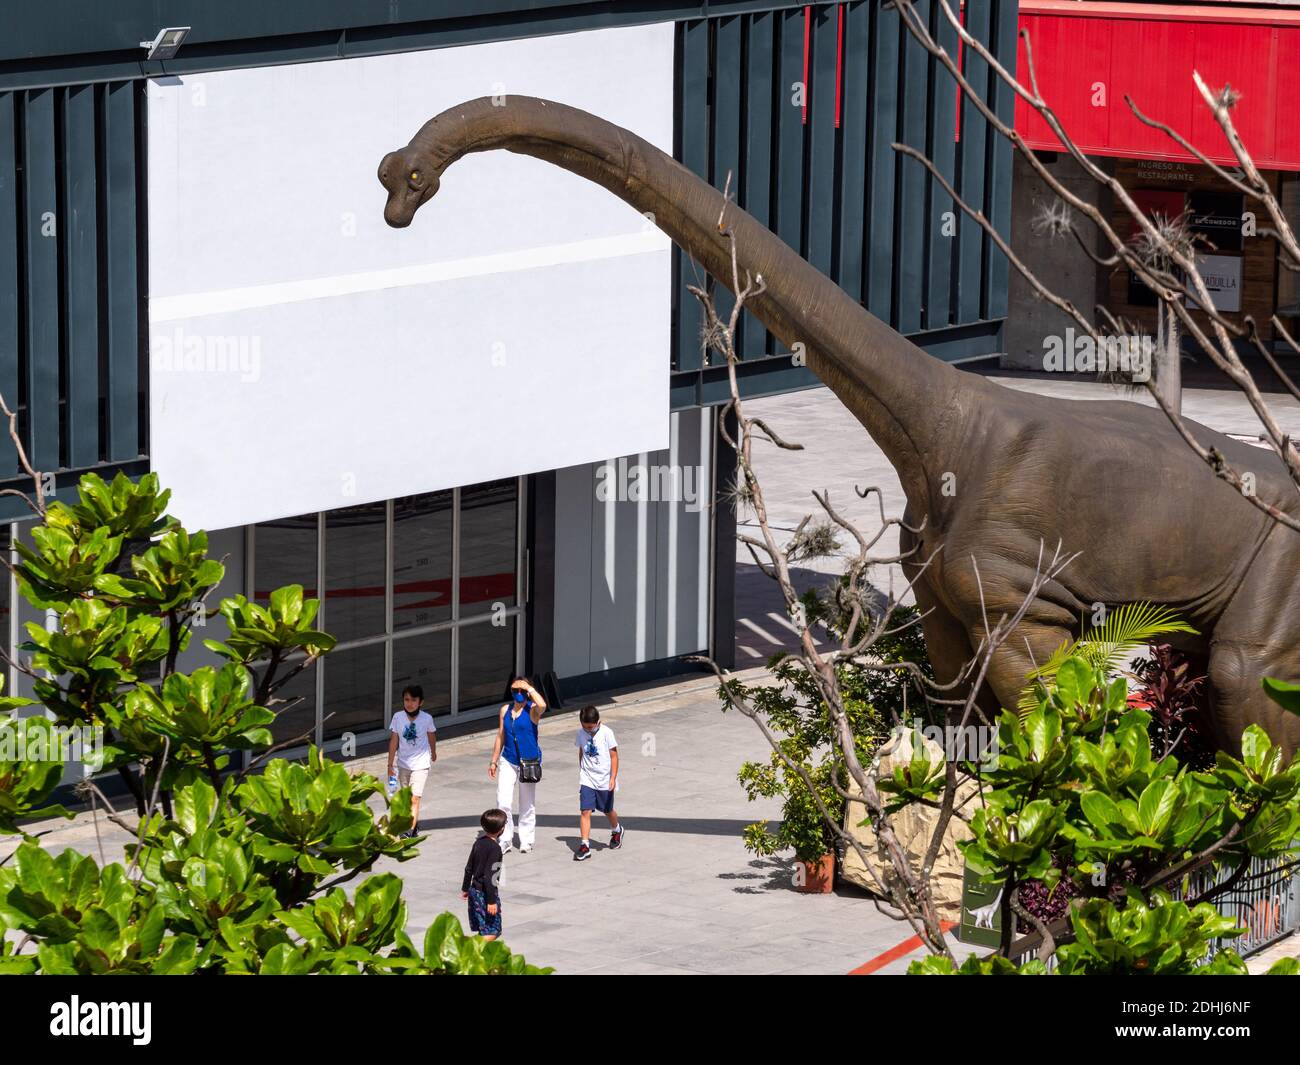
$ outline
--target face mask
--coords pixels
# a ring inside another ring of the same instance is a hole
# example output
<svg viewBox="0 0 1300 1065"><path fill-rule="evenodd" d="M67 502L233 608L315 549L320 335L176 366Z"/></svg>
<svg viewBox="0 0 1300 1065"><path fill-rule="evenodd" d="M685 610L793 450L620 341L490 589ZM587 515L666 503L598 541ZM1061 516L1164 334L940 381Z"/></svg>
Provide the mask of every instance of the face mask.
<svg viewBox="0 0 1300 1065"><path fill-rule="evenodd" d="M513 698L516 703L524 703L527 697L525 693L516 689L513 693Z"/></svg>

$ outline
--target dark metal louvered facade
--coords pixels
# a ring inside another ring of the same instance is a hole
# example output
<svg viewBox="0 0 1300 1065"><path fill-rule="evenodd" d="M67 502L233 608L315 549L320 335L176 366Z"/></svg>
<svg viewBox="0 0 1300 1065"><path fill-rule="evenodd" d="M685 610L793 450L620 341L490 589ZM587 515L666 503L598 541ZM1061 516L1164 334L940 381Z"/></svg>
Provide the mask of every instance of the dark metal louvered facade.
<svg viewBox="0 0 1300 1065"><path fill-rule="evenodd" d="M964 195L1005 232L1010 226L1010 149L958 95L954 81L909 37L896 10L881 0L806 5L745 0L687 4L490 0L284 0L272 6L234 3L219 9L195 0L121 0L109 10L55 0L0 11L0 393L19 413L19 432L37 469L53 474L60 495L86 470L140 472L148 467L144 78L209 70L344 58L653 22L676 21L676 153L683 162L719 188L731 172L737 200L871 310L938 356L955 362L998 352L1005 308L1008 264L973 222L961 215L919 165L890 148L896 139L926 152ZM699 310L684 289L691 265L676 256L675 267L671 405L676 409L722 402L728 395L724 368L704 365L699 346ZM777 350L757 321L746 320L742 336L742 386L749 395L813 386L816 379ZM967 25L1009 67L1015 62L1017 0L983 0L965 5ZM196 27L178 58L165 64L143 60L135 42L162 18ZM962 57L966 73L1010 121L1013 101L973 53ZM13 448L0 425L0 487L24 487ZM954 51L958 41L933 0L918 0L937 38ZM0 521L24 515L20 500L0 496Z"/></svg>
<svg viewBox="0 0 1300 1065"><path fill-rule="evenodd" d="M0 92L0 394L18 415L17 430L34 469L54 476L53 489L60 494L70 492L80 471L141 473L145 451L141 209L142 97L138 80ZM18 456L7 431L0 432L0 483L22 477Z"/></svg>
<svg viewBox="0 0 1300 1065"><path fill-rule="evenodd" d="M918 161L903 156L891 146L898 141L925 153L968 203L980 209L1002 232L1009 232L1011 145L989 134L988 124L969 100L958 100L957 82L908 32L897 11L876 0L862 0L689 20L677 25L677 154L688 167L720 189L730 176L736 201L875 314L940 357L960 361L1000 351L1000 321L1006 316L1007 261L974 221L964 215ZM675 254L674 406L719 402L729 394L724 367L705 366L700 344L701 310L684 286L695 280L693 263ZM741 334L742 384L754 395L817 384L807 369L794 365L757 321L746 316ZM990 0L966 6L967 29L1011 67L1015 65L1017 0ZM1009 121L1013 101L978 55L966 49L962 58L964 74ZM919 0L933 36L954 55L959 54L957 34L935 2ZM731 304L725 291L717 297L721 309Z"/></svg>

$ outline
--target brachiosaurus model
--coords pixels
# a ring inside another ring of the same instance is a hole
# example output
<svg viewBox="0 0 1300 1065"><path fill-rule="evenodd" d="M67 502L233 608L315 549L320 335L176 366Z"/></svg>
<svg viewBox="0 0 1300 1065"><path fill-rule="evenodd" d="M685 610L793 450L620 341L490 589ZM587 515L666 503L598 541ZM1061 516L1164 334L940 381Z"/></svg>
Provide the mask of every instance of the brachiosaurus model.
<svg viewBox="0 0 1300 1065"><path fill-rule="evenodd" d="M1261 676L1300 680L1300 534L1278 525L1207 470L1159 410L1127 401L1073 401L1014 391L936 360L880 321L742 209L726 204L726 223L734 233L742 278L762 275L767 290L746 305L787 348L803 343L808 365L859 420L896 469L907 497L906 522L921 533L904 535L903 549L917 548L907 576L918 577L917 561L936 554L914 585L927 645L937 676L947 680L972 656L984 633L979 578L989 619L1014 612L1028 593L1043 546L1081 555L1037 595L1016 633L993 656L987 680L1000 705L1014 708L1028 671L1074 635L1095 605L1147 601L1171 607L1200 632L1217 710L1214 741L1234 750L1246 725L1256 722L1292 753L1300 743L1300 719L1275 706L1261 690ZM409 225L417 209L436 194L446 169L467 153L504 149L548 161L598 184L646 214L719 282L731 288L730 246L718 227L723 195L643 138L584 111L542 99L512 97L467 101L431 119L405 147L384 157L378 175L388 194L384 218L394 228ZM1276 455L1188 422L1200 442L1219 449L1237 469L1255 473L1257 494L1291 514L1300 514L1300 502Z"/></svg>

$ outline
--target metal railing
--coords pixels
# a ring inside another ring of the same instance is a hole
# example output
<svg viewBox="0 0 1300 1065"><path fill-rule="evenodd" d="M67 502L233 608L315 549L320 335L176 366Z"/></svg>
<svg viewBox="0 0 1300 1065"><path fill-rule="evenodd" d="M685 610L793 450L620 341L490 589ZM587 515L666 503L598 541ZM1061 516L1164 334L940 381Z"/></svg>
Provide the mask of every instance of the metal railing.
<svg viewBox="0 0 1300 1065"><path fill-rule="evenodd" d="M1300 930L1300 865L1294 855L1284 855L1268 859L1252 859L1243 875L1232 888L1210 900L1223 915L1233 918L1246 932L1241 936L1216 940L1212 943L1210 957L1224 949L1232 949L1245 959ZM1185 892L1180 889L1170 892L1176 898L1199 897L1232 877L1234 869L1209 865L1189 875ZM1019 964L1036 955L1032 950L1016 959ZM1055 970L1056 960L1054 955L1047 960L1048 971Z"/></svg>
<svg viewBox="0 0 1300 1065"><path fill-rule="evenodd" d="M1300 871L1294 857L1280 856L1272 859L1253 859L1241 879L1229 890L1211 900L1220 911L1246 929L1246 935L1215 941L1213 952L1229 947L1245 958L1300 930ZM1232 877L1232 869L1211 866L1198 871L1189 878L1187 895L1194 898L1203 894Z"/></svg>

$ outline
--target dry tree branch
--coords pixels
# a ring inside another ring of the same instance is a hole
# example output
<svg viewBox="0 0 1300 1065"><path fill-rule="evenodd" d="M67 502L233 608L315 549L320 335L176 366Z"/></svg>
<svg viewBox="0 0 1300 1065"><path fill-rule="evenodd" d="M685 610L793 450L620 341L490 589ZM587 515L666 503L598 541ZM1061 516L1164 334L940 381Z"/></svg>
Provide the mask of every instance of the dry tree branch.
<svg viewBox="0 0 1300 1065"><path fill-rule="evenodd" d="M43 518L45 514L44 481L41 473L35 470L32 465L18 430L18 416L16 411L11 411L2 393L0 393L0 410L8 421L8 432L22 470L32 479L35 491L35 500L15 488L0 490L0 494L17 496L23 499L34 513Z"/></svg>
<svg viewBox="0 0 1300 1065"><path fill-rule="evenodd" d="M154 772L154 784L152 793L143 815L139 819L135 852L126 873L126 879L130 880L134 871L138 868L144 847L144 837L158 806L159 794L162 780L170 753L170 737L163 736L163 752Z"/></svg>
<svg viewBox="0 0 1300 1065"><path fill-rule="evenodd" d="M247 765L235 773L235 780L243 780L255 767L278 751L298 746L304 741L315 736L315 725L302 733L273 745L249 760ZM303 700L299 697L286 703L277 713L283 713ZM322 728L326 721L336 715L334 711L322 717Z"/></svg>
<svg viewBox="0 0 1300 1065"><path fill-rule="evenodd" d="M942 802L929 804L940 811L939 827L918 869L899 840L878 783L880 749L866 767L858 757L856 738L840 686L839 666L852 663L856 668L906 673L921 686L923 697L937 706L960 706L960 721L984 715L975 703L993 657L1025 615L1037 591L1071 562L1058 551L1039 569L1029 594L1014 614L987 621L979 653L947 684L932 680L915 663L871 661L870 650L885 634L902 631L917 621L891 626L900 599L892 594L882 606L868 610L868 572L882 564L909 560L919 572L906 583L909 589L921 578L941 547L925 559L914 559L915 548L883 559L870 554L886 530L905 521L886 518L879 489L856 490L860 499L876 493L883 528L869 536L834 507L827 492L815 490L812 495L832 525L851 536L852 548L839 594L845 623L836 648L819 650L790 573L790 560L806 533L810 519L805 516L786 545L779 543L770 518L763 486L752 464L755 439L794 450L765 423L746 414L738 383L735 333L747 301L763 289L762 278L741 277L734 233L725 225L728 202L724 199L718 228L729 243L735 301L725 322L720 318L710 294L700 286L689 287L702 308L709 345L726 359L731 397L723 412L736 418L734 434L723 426L719 433L735 451L737 493L743 491L753 513L757 536L738 535L767 575L777 582L798 639L797 649L784 659L811 681L826 712L833 736L831 745L836 765L853 785L851 790L836 780L833 788L846 801L863 806L891 877L881 875L861 841L830 814L807 769L789 756L758 710L746 700L735 679L710 659L703 659L718 679L725 701L756 723L779 763L805 786L835 839L858 854L876 890L889 899L930 951L952 958L929 879L944 835L953 817L961 817L957 793L960 778L955 762L946 767Z"/></svg>
<svg viewBox="0 0 1300 1065"><path fill-rule="evenodd" d="M1294 398L1300 400L1300 387L1277 361L1273 353L1259 336L1254 320L1248 316L1250 327L1250 338L1253 345L1266 361L1270 368ZM1274 329L1280 334L1287 345L1295 352L1300 354L1300 348L1278 316L1274 315L1271 320Z"/></svg>
<svg viewBox="0 0 1300 1065"><path fill-rule="evenodd" d="M935 41L909 0L900 0L895 4L910 33L953 76L963 93L998 134L1006 138L1062 203L1088 217L1114 252L1107 260L1126 266L1176 319L1181 327L1244 394L1265 430L1264 438L1280 458L1294 486L1300 493L1300 452L1278 423L1255 381L1241 360L1232 339L1254 331L1229 320L1214 307L1190 243L1171 238L1171 231L1143 212L1122 185L1079 150L1039 92L1031 42L1023 32L1030 86L1023 85L964 27L947 0L939 0L943 12L965 46L987 63L997 77L1042 117L1067 152L1096 183L1108 189L1139 229L1143 255L1132 242L1124 240L1096 207L1068 188L1044 165L1013 128L999 118L968 80L948 51ZM920 161L954 201L1007 256L1010 263L1040 296L1074 320L1095 342L1101 339L1095 327L1067 300L1057 295L1033 273L980 211L968 205L928 158L908 145L895 144L895 149ZM1218 449L1203 447L1184 423L1176 404L1161 394L1156 380L1145 382L1159 408L1198 457L1220 478L1237 488L1252 505L1285 526L1300 531L1300 521L1248 490L1248 482ZM1214 97L1196 75L1198 86L1242 164L1251 194L1265 204L1271 216L1282 217L1281 207L1236 135L1226 101ZM1300 248L1283 217L1279 232L1284 247L1300 263ZM1204 316L1209 331L1193 316L1193 310ZM1152 263L1152 256L1170 265L1168 270Z"/></svg>
<svg viewBox="0 0 1300 1065"><path fill-rule="evenodd" d="M1193 71L1193 81L1204 102L1224 134L1239 164L1246 176L1247 184L1256 190L1255 197L1268 208L1280 242L1294 264L1300 264L1300 245L1289 222L1242 140L1231 117L1230 110L1237 98L1228 85L1217 96L1211 92L1198 71Z"/></svg>
<svg viewBox="0 0 1300 1065"><path fill-rule="evenodd" d="M1157 271L1151 270L1094 206L1063 185L1043 164L1015 130L1000 119L967 80L948 51L934 40L908 0L898 0L896 6L913 36L954 76L963 92L998 133L1008 139L1036 173L1066 203L1085 214L1095 224L1125 265L1171 309L1209 357L1246 395L1300 491L1300 453L1288 444L1254 381L1237 354L1229 336L1240 329L1216 310L1190 249L1180 249L1171 244L1115 178L1101 169L1075 145L1038 91L1032 44L1027 33L1022 32L1032 92L1016 79L961 22L947 0L939 0L945 16L955 28L964 44L983 59L998 78L1040 115L1069 154L1095 182L1107 188L1138 227L1151 247L1160 249L1184 275L1175 293ZM1281 216L1282 211L1237 137L1225 108L1219 105L1216 115L1246 172L1258 186L1272 216ZM1215 338L1213 343L1192 316L1189 300L1206 316ZM1294 236L1283 220L1283 239L1289 249L1294 248ZM1194 76L1204 97L1211 99L1199 76Z"/></svg>

